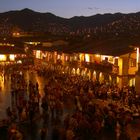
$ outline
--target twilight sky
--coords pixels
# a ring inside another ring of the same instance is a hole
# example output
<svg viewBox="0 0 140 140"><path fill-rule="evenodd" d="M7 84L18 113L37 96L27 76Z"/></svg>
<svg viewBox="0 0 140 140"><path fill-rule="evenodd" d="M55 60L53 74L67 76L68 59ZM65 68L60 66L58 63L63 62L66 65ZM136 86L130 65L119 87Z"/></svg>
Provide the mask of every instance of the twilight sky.
<svg viewBox="0 0 140 140"><path fill-rule="evenodd" d="M118 12L125 13L137 12L140 11L140 0L0 0L0 12L4 12L12 10L20 10L25 8L29 8L36 11L43 12L50 12L58 16L69 18L75 16L89 16L94 15L98 13L102 14L105 13L114 13Z"/></svg>

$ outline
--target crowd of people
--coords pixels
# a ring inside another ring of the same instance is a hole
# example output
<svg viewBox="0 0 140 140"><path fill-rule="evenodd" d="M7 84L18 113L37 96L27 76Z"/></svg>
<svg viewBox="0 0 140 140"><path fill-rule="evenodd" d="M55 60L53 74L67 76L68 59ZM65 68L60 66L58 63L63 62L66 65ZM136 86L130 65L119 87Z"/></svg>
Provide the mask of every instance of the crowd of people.
<svg viewBox="0 0 140 140"><path fill-rule="evenodd" d="M44 76L48 79L48 83L46 84L44 89L45 93L46 101L52 111L52 109L57 112L58 108L62 110L63 106L56 105L58 100L63 104L65 99L72 97L75 105L75 110L71 113L66 116L64 120L65 135L67 140L72 139L80 140L91 139L100 139L101 133L103 130L108 129L115 133L114 137L115 136L118 140L122 136L126 139L130 139L130 132L128 127L134 118L133 115L137 112L139 115L139 96L136 95L134 87L125 87L121 89L118 88L117 85L111 85L103 83L95 82L77 75L70 75L62 73L58 74L58 71L42 70L38 70L38 74ZM52 100L48 97L54 96L53 98L54 106L52 107Z"/></svg>
<svg viewBox="0 0 140 140"><path fill-rule="evenodd" d="M40 93L39 86L40 86L37 81L27 80L25 74L20 71L13 71L11 74L11 97L12 105L6 109L8 119L4 122L11 126L8 129L8 136L9 140L24 140L24 133L21 132L17 124L28 122L31 126L37 120L43 120L42 128L39 129L40 135L40 140L46 140L47 136L47 132L49 131L48 123L49 117L53 121L52 125L51 140L91 140L95 139L100 140L108 131L110 136L111 135L113 139L119 140L121 139L130 140L130 133L129 126L135 118L136 116L139 117L140 109L140 98L135 92L135 87L126 87L119 89L117 85L111 85L107 83L100 83L97 81L92 81L87 78L76 75L71 75L59 72L54 70L38 68L39 69L34 68L32 73L36 73L40 78L46 79L44 85L44 93ZM69 112L67 106L70 102L71 107Z"/></svg>

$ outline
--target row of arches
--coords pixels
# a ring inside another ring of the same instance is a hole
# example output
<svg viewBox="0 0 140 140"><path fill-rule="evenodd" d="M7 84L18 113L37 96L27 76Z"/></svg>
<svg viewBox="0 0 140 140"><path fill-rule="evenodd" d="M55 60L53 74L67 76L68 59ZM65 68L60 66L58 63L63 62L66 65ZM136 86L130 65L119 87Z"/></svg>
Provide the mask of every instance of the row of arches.
<svg viewBox="0 0 140 140"><path fill-rule="evenodd" d="M111 73L104 72L92 69L90 69L83 67L78 67L80 68L66 66L57 64L47 63L46 63L45 67L49 69L56 70L60 72L69 74L73 75L77 75L82 76L89 79L93 81L97 81L101 83L105 83L116 84L121 88L122 87L124 82L123 81L123 77L120 77L119 75ZM135 77L128 77L127 84L125 82L125 85L129 85L130 86L135 85Z"/></svg>
<svg viewBox="0 0 140 140"><path fill-rule="evenodd" d="M101 83L108 82L112 84L116 84L117 82L117 76L110 73L106 73L99 71L91 69L85 68L75 68L67 66L57 65L52 65L48 67L52 67L50 68L60 71L64 73L65 73L73 75L79 75L89 79L93 81L99 81Z"/></svg>

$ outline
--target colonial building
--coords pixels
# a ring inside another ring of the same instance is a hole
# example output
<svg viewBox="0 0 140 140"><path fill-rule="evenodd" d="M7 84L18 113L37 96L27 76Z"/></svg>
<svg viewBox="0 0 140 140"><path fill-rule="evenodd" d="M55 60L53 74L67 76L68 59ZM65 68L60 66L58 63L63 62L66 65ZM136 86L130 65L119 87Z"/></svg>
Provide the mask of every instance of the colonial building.
<svg viewBox="0 0 140 140"><path fill-rule="evenodd" d="M80 46L62 46L48 47L36 46L33 50L34 55L36 59L36 62L40 62L38 64L44 65L49 68L56 69L64 73L75 74L84 76L94 81L98 81L101 83L105 82L109 83L116 84L121 88L121 87L129 85L130 86L135 85L135 74L138 69L137 61L137 55L138 55L137 51L138 50L133 47L129 46L129 47L124 46L126 47L119 46L115 44L114 47L101 47L99 44L98 47L93 47L84 44Z"/></svg>

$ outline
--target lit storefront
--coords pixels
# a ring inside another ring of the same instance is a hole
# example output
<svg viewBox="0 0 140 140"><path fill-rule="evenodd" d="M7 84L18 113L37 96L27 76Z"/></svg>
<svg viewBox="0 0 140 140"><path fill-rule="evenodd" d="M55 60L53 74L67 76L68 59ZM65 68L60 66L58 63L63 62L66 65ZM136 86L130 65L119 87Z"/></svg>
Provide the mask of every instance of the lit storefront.
<svg viewBox="0 0 140 140"><path fill-rule="evenodd" d="M0 65L7 65L16 64L20 64L22 63L22 59L27 57L23 47L19 45L24 45L21 43L22 44L18 43L16 44L7 42L7 40L2 40L0 43ZM19 47L19 48L17 47L18 45Z"/></svg>

